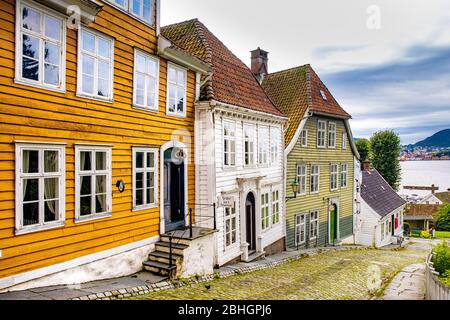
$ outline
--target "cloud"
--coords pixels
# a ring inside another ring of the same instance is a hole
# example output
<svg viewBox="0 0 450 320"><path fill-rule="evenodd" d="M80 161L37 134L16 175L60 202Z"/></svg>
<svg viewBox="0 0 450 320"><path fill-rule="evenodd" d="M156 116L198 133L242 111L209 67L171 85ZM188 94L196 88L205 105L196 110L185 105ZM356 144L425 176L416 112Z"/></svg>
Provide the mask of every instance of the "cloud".
<svg viewBox="0 0 450 320"><path fill-rule="evenodd" d="M399 59L380 65L359 68L346 71L322 74L321 77L343 107L353 115L352 126L355 136L370 136L373 132L383 129L393 129L400 134L403 143L411 143L424 138L442 129L450 128L450 46L438 46L416 45L406 49Z"/></svg>

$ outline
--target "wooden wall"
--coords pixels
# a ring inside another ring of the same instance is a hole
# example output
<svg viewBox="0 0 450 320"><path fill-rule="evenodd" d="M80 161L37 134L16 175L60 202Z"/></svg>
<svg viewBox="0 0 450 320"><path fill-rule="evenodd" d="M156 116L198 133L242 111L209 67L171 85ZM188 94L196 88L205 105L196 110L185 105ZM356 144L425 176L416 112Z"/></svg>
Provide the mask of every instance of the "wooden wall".
<svg viewBox="0 0 450 320"><path fill-rule="evenodd" d="M14 83L15 66L14 62L15 48L15 0L0 0L0 215L0 250L4 251L0 262L0 278L66 261L154 236L159 235L159 208L132 212L132 146L160 146L171 140L173 132L180 129L185 132L182 138L189 147L190 160L188 182L189 202L194 202L194 175L193 154L195 75L191 70L188 74L187 118L166 116L166 77L167 61L160 59L159 113L147 112L132 108L134 47L155 55L157 40L154 30L107 4L89 27L115 38L114 77L114 104L76 97L77 47L77 32L67 28L66 93L57 93ZM15 144L15 140L59 142L66 143L66 226L58 229L15 236ZM112 217L90 222L75 224L74 219L74 169L74 147L75 143L101 143L113 145L112 157L113 165L112 176L113 190L117 190L114 183L122 178L127 185L127 190L122 194L113 193L113 210Z"/></svg>

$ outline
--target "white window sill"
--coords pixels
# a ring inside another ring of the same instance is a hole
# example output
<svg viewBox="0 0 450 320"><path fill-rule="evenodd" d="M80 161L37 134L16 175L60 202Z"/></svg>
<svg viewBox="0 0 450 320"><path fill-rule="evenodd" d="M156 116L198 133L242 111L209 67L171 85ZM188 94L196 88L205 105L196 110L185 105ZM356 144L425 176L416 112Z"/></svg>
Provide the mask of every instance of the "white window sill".
<svg viewBox="0 0 450 320"><path fill-rule="evenodd" d="M157 109L153 109L137 105L133 104L132 107L134 109L141 111L152 113L157 113L160 111Z"/></svg>
<svg viewBox="0 0 450 320"><path fill-rule="evenodd" d="M186 114L184 113L185 114L180 114L176 113L166 112L167 117L168 116L180 118L186 118Z"/></svg>
<svg viewBox="0 0 450 320"><path fill-rule="evenodd" d="M132 212L136 212L143 211L145 210L158 208L158 204L151 204L153 205L141 206L137 207L133 207Z"/></svg>
<svg viewBox="0 0 450 320"><path fill-rule="evenodd" d="M97 220L99 220L112 217L112 213L103 213L105 214L92 215L84 217L75 218L75 224L78 224L87 222L91 222Z"/></svg>
<svg viewBox="0 0 450 320"><path fill-rule="evenodd" d="M15 234L16 235L22 235L26 234L39 232L53 229L60 228L65 226L65 221L61 221L59 222L50 224L35 226L27 227L23 227L19 229L16 229Z"/></svg>
<svg viewBox="0 0 450 320"><path fill-rule="evenodd" d="M33 87L39 89L47 90L60 93L66 93L64 86L60 87L57 87L49 85L41 84L31 80L27 80L15 78L14 81L17 84Z"/></svg>
<svg viewBox="0 0 450 320"><path fill-rule="evenodd" d="M102 98L101 96L97 96L81 93L76 93L76 96L80 98L83 98L98 101L106 103L114 103L114 101L112 97L110 98Z"/></svg>

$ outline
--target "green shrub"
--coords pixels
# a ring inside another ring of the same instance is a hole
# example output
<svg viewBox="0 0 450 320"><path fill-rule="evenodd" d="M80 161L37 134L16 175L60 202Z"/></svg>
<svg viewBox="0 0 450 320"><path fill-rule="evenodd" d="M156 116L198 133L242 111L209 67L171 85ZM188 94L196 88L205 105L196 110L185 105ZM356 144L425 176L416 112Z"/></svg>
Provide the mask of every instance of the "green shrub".
<svg viewBox="0 0 450 320"><path fill-rule="evenodd" d="M442 231L450 231L450 204L448 203L449 204L444 204L439 210L437 214L435 219L434 224L435 225L437 230Z"/></svg>
<svg viewBox="0 0 450 320"><path fill-rule="evenodd" d="M403 226L403 228L405 235L408 235L410 231L411 227L410 229L410 224L405 222Z"/></svg>
<svg viewBox="0 0 450 320"><path fill-rule="evenodd" d="M441 282L448 286L450 286L450 270L447 270L440 278Z"/></svg>
<svg viewBox="0 0 450 320"><path fill-rule="evenodd" d="M434 254L433 257L432 261L435 269L440 275L444 275L447 273L446 272L450 271L450 248L446 242L442 242L441 244L436 245L433 249Z"/></svg>
<svg viewBox="0 0 450 320"><path fill-rule="evenodd" d="M421 238L430 239L431 237L431 236L430 232L426 231L421 231L420 236Z"/></svg>

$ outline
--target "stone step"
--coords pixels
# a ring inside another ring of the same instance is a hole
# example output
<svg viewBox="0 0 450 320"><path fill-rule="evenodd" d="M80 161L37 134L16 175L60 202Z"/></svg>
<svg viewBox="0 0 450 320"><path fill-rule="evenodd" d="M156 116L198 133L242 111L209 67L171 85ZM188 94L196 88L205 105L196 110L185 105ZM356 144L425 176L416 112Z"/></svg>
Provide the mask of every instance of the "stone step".
<svg viewBox="0 0 450 320"><path fill-rule="evenodd" d="M172 243L176 243L183 244L189 246L192 240L193 239L186 238L182 238L172 237ZM160 237L160 241L169 243L170 241L170 236L166 235L161 235Z"/></svg>
<svg viewBox="0 0 450 320"><path fill-rule="evenodd" d="M156 243L155 246L156 251L167 253L171 252L170 251L170 243L162 241L160 241ZM182 244L173 244L172 242L172 254L178 255L182 256L185 249L189 247L188 245Z"/></svg>
<svg viewBox="0 0 450 320"><path fill-rule="evenodd" d="M149 257L149 261L153 261L161 263L169 264L170 256L170 254L165 252L157 251L150 253L148 257ZM177 262L182 260L183 257L181 255L173 254L172 255L172 263L177 266Z"/></svg>
<svg viewBox="0 0 450 320"><path fill-rule="evenodd" d="M162 276L166 276L170 278L174 278L176 271L176 266L168 267L170 266L166 264L153 261L147 261L143 263L143 265L144 269L150 272L155 273Z"/></svg>

